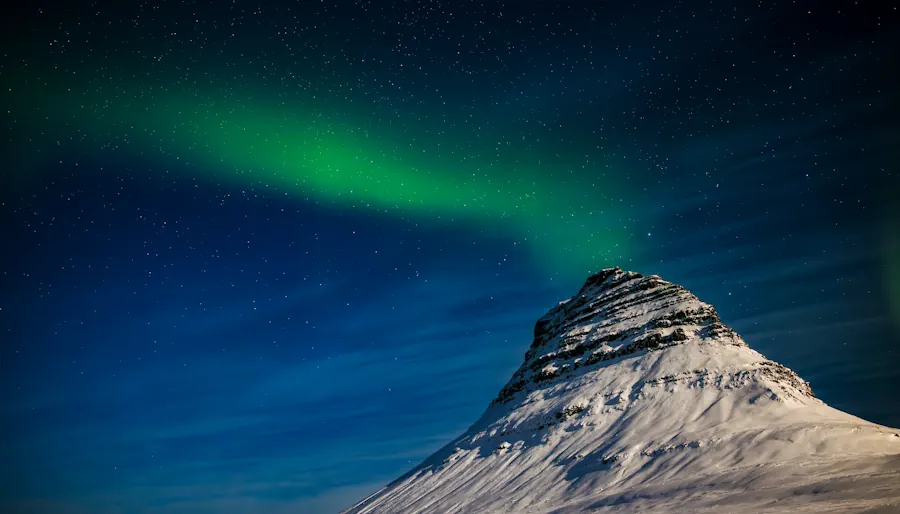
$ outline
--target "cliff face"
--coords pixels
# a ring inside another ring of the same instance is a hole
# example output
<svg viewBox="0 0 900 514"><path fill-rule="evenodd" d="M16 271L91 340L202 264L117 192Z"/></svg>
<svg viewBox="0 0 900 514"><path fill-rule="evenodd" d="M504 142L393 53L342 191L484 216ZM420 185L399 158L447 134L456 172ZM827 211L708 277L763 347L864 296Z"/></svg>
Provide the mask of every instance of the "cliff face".
<svg viewBox="0 0 900 514"><path fill-rule="evenodd" d="M830 408L814 397L810 385L789 369L750 349L738 334L723 324L713 308L681 287L658 278L612 268L591 276L575 296L557 305L536 322L533 341L522 364L479 420L465 433L403 477L347 511L351 513L476 512L625 512L659 508L663 511L702 510L728 505L727 511L777 512L807 508L819 513L833 508L843 512L900 502L900 433Z"/></svg>

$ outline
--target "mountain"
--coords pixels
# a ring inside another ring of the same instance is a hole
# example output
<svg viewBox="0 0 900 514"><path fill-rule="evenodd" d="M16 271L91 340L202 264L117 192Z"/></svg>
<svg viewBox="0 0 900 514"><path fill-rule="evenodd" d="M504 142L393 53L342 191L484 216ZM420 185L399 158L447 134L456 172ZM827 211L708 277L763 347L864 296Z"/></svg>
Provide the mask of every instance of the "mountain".
<svg viewBox="0 0 900 514"><path fill-rule="evenodd" d="M611 268L591 276L575 296L557 305L536 322L533 341L524 362L484 413L466 432L405 475L348 510L347 514L465 513L684 512L817 512L900 512L900 433L831 408L815 397L809 384L789 369L750 349L737 333L722 323L714 309L681 287L658 278Z"/></svg>

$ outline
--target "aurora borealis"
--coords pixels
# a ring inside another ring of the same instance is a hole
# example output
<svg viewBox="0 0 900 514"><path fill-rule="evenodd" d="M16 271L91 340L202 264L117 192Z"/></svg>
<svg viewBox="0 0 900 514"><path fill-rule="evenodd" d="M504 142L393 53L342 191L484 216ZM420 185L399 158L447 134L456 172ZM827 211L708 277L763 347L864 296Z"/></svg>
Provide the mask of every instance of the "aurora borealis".
<svg viewBox="0 0 900 514"><path fill-rule="evenodd" d="M578 271L609 265L624 256L626 223L612 198L621 198L626 185L614 172L606 173L613 158L583 156L581 160L515 146L501 133L479 147L451 132L409 134L380 131L378 123L361 116L345 116L313 96L292 94L289 100L273 101L262 87L236 87L225 95L213 84L189 87L149 86L132 77L113 75L109 83L98 84L96 79L82 82L54 69L33 72L24 66L12 71L12 116L16 125L37 126L63 137L75 128L83 143L89 141L97 147L126 145L131 152L152 153L190 163L194 172L239 187L265 187L301 199L312 198L339 207L361 208L420 218L468 221L531 242L533 253L551 261L558 258L579 265ZM568 176L576 169L586 169L586 161L603 170L587 185ZM71 75L91 74L90 70L80 69Z"/></svg>
<svg viewBox="0 0 900 514"><path fill-rule="evenodd" d="M367 209L428 220L447 218L489 227L538 243L533 253L596 267L613 261L607 256L616 251L621 255L625 240L611 224L622 220L611 207L589 210L586 206L597 198L608 197L616 189L600 182L595 191L582 191L522 157L506 164L495 158L442 156L440 147L412 144L400 149L394 141L331 122L320 128L298 109L266 105L263 100L245 106L215 105L211 99L199 108L179 95L161 95L145 102L130 100L140 95L126 91L123 105L107 102L99 119L83 114L81 106L70 113L63 107L52 112L65 112L62 118L84 127L89 136L121 132L123 127L134 127L133 142L138 149L155 149L190 163L198 172L211 174L214 180L240 187L262 187L302 199L313 198L334 206ZM464 169L472 169L474 173L460 173Z"/></svg>
<svg viewBox="0 0 900 514"><path fill-rule="evenodd" d="M10 512L332 512L371 492L447 441L480 413L521 359L535 319L576 288L590 271L609 265L663 275L707 300L756 349L798 371L827 403L876 422L900 426L900 407L891 394L899 378L900 306L898 131L898 11L890 5L867 1L837 8L812 2L644 3L636 6L591 2L234 2L28 3L5 18L0 68L4 145L0 215L5 239L0 271L0 422L3 437L0 510Z"/></svg>

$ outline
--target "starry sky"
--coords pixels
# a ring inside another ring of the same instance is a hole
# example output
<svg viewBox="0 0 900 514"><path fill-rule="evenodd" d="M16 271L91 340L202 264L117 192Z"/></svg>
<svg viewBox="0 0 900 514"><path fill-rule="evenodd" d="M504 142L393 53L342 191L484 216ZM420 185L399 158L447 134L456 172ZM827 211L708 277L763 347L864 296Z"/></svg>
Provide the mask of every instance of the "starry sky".
<svg viewBox="0 0 900 514"><path fill-rule="evenodd" d="M160 1L27 2L4 16L0 68L3 150L0 172L0 511L18 513L334 512L357 501L413 466L473 422L520 363L537 317L575 292L589 273L613 264L680 283L711 304L755 349L801 373L825 402L871 421L900 427L896 385L900 379L900 102L898 78L900 13L894 2L590 2Z"/></svg>

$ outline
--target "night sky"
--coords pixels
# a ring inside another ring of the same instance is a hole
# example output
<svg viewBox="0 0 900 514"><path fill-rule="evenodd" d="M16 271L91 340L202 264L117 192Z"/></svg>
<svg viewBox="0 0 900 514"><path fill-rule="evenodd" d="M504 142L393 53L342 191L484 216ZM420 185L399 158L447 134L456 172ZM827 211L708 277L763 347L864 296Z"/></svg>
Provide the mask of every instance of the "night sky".
<svg viewBox="0 0 900 514"><path fill-rule="evenodd" d="M227 2L184 1L25 3L4 14L0 71L3 152L0 156L0 509L4 512L319 513L345 508L407 470L474 422L522 360L536 319L560 300L573 295L590 272L612 264L680 283L709 303L756 349L799 372L825 402L871 421L900 427L900 73L898 2L566 2Z"/></svg>

